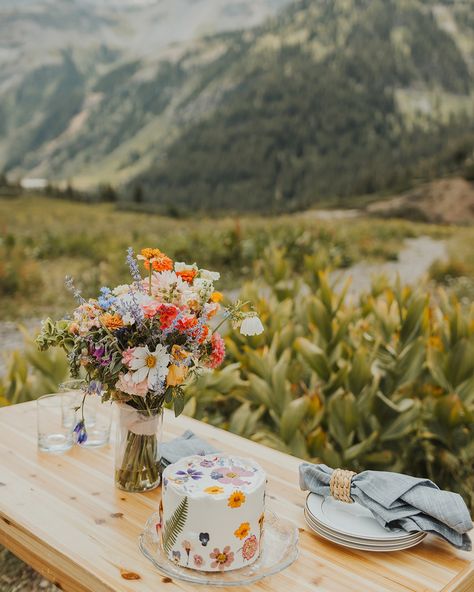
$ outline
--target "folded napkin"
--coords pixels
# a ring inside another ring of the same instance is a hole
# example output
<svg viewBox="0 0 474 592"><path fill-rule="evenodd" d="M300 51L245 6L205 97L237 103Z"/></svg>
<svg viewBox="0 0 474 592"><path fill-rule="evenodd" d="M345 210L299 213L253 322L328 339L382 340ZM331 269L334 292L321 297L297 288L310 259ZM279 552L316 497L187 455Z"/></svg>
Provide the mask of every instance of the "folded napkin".
<svg viewBox="0 0 474 592"><path fill-rule="evenodd" d="M472 549L471 541L467 533L473 526L467 506L459 494L441 490L430 480L389 472L367 470L353 476L349 493L353 499L370 510L380 524L390 530L401 529L408 532L424 531L439 535L457 548L468 551ZM330 496L330 481L333 469L323 464L302 463L300 467L300 487L325 497Z"/></svg>
<svg viewBox="0 0 474 592"><path fill-rule="evenodd" d="M195 455L195 454L202 455L211 454L217 452L216 448L210 444L196 436L192 431L187 430L180 436L168 442L162 443L160 448L161 458L161 465L162 469L186 456Z"/></svg>

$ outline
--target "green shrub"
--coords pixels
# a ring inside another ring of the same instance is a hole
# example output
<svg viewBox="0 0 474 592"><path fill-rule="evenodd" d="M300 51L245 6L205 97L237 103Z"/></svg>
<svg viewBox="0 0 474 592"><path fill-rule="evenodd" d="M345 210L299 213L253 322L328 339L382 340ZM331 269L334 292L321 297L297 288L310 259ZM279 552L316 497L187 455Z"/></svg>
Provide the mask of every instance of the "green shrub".
<svg viewBox="0 0 474 592"><path fill-rule="evenodd" d="M238 332L230 331L226 340L229 367L204 375L188 388L186 411L198 418L225 427L254 440L300 457L359 471L366 469L392 470L431 478L443 488L459 491L474 510L474 307L463 309L457 299L441 289L430 295L423 286L416 290L398 285L391 287L382 280L375 282L371 293L351 302L328 285L326 272L306 275L306 285L281 270L288 263L275 257L267 266L267 274L274 279L265 289L255 284L246 286L243 296L256 302L267 329L263 335L246 340Z"/></svg>

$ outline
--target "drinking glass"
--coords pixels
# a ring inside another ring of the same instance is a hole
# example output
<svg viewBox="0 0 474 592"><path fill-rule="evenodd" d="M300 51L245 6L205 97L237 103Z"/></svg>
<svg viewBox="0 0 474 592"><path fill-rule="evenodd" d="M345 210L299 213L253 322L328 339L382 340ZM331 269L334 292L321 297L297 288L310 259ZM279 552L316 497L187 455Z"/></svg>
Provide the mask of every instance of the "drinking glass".
<svg viewBox="0 0 474 592"><path fill-rule="evenodd" d="M39 451L50 452L63 452L69 450L73 445L74 441L73 434L75 414L75 399L73 395L69 393L63 393L61 394L50 394L42 396L37 399L37 425L38 445Z"/></svg>
<svg viewBox="0 0 474 592"><path fill-rule="evenodd" d="M94 394L87 394L84 403L84 417L87 439L79 445L83 447L97 447L109 444L112 419L112 406L111 402L102 403L100 395ZM66 381L60 385L60 392L72 395L74 399L77 410L74 420L74 425L82 418L81 407L87 382L80 379Z"/></svg>

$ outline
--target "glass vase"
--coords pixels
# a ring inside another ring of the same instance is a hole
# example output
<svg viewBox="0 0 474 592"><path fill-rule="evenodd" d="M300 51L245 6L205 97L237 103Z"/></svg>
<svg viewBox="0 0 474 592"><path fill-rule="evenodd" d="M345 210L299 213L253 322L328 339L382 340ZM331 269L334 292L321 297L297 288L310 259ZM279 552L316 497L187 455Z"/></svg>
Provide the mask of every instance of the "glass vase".
<svg viewBox="0 0 474 592"><path fill-rule="evenodd" d="M160 448L162 433L163 407L145 410L138 410L126 404L116 404L116 411L115 472L115 483L118 488L130 492L144 492L157 487L160 483Z"/></svg>

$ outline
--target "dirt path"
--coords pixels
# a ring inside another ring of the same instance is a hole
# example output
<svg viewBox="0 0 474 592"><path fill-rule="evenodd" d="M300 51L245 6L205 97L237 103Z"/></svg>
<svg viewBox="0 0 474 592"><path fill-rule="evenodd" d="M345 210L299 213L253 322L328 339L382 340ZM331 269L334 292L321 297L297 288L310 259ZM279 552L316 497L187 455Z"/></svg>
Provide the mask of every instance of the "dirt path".
<svg viewBox="0 0 474 592"><path fill-rule="evenodd" d="M332 277L339 279L341 286L349 276L352 281L348 294L357 295L370 289L372 277L383 274L393 281L398 275L402 283L412 285L422 279L436 260L442 260L447 258L447 250L445 242L425 236L405 240L405 247L400 250L397 261L392 261L375 264L360 262L347 269L333 272Z"/></svg>

